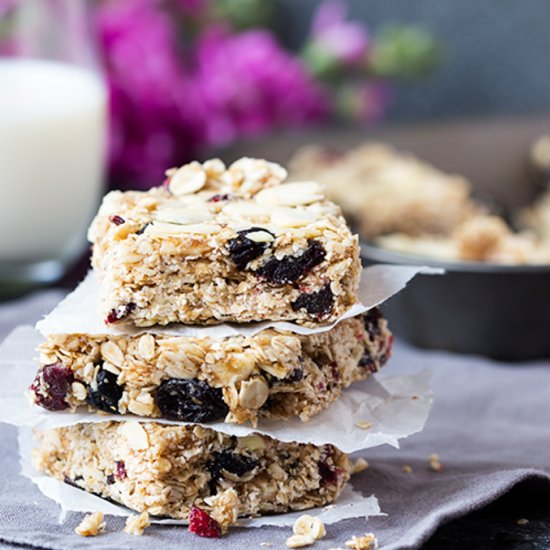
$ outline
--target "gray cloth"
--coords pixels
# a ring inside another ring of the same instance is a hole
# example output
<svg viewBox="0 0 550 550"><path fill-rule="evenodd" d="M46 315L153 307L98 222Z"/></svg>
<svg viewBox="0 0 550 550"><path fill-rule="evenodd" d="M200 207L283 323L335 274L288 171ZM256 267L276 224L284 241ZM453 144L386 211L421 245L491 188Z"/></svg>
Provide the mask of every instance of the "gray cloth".
<svg viewBox="0 0 550 550"><path fill-rule="evenodd" d="M427 367L432 370L435 404L425 430L403 442L401 450L383 447L361 453L369 462L370 468L353 478L353 486L368 495L375 493L387 517L347 520L327 527L327 537L314 546L320 550L344 545L349 536L375 532L383 549L417 548L443 521L454 518L487 504L525 478L540 478L540 483L548 483L550 471L549 423L550 417L550 374L548 362L513 365L498 364L478 358L431 352L421 352L398 341L393 359L385 370L387 375L417 371ZM27 480L18 475L18 463L14 429L0 424L0 468L3 474L0 490L0 543L61 550L91 547L98 549L162 548L167 549L258 549L260 542L271 542L274 548L284 548L290 528L233 529L223 541L199 538L188 533L184 527L150 527L142 538L123 534L123 518L107 518L107 533L92 539L84 539L74 534L73 530L80 520L81 514L69 514L65 524L58 524L58 509ZM15 303L0 307L1 332L16 322L34 322L60 295L43 295L26 300L24 309ZM444 471L436 472L428 468L430 453L439 453ZM411 473L403 472L404 464L413 468Z"/></svg>

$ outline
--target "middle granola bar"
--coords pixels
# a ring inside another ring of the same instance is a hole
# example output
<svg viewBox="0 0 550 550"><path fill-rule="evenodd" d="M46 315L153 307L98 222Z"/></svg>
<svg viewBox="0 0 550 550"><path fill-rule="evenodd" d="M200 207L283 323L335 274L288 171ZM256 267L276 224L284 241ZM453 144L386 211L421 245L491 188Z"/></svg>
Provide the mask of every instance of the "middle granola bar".
<svg viewBox="0 0 550 550"><path fill-rule="evenodd" d="M255 425L260 417L284 419L297 416L306 421L339 397L342 389L378 370L385 364L391 353L392 336L379 310L373 309L363 315L344 320L328 331L307 335L268 329L251 337L199 338L146 333L138 336L70 334L51 335L40 347L40 369L30 389L33 402L49 410L75 410L78 406L87 404L92 410L195 422L223 421L234 423L251 422Z"/></svg>

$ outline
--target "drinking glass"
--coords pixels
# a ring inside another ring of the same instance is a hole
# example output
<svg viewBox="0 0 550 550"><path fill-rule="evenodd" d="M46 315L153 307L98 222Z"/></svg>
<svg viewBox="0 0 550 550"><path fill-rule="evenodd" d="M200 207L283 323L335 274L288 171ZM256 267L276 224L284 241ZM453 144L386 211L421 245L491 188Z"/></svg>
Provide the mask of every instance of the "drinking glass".
<svg viewBox="0 0 550 550"><path fill-rule="evenodd" d="M106 86L99 66L89 3L84 0L19 0L0 10L0 218L0 297L57 280L71 263L84 251L86 229L97 207L103 186L107 121L106 108Z"/></svg>

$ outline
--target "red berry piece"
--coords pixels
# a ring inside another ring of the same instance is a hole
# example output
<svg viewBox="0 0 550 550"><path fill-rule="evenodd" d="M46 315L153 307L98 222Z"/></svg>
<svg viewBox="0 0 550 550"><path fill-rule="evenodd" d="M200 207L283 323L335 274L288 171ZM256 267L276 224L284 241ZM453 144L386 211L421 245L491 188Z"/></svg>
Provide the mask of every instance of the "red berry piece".
<svg viewBox="0 0 550 550"><path fill-rule="evenodd" d="M221 536L222 532L220 524L212 518L203 510L195 506L193 506L189 514L189 523L188 530L193 533L197 534L198 536L210 538L217 538Z"/></svg>
<svg viewBox="0 0 550 550"><path fill-rule="evenodd" d="M124 461L116 461L115 466L116 464L116 468L115 477L120 480L121 479L125 479L127 476L127 472L126 470Z"/></svg>
<svg viewBox="0 0 550 550"><path fill-rule="evenodd" d="M66 409L70 406L65 400L74 379L73 371L68 367L60 363L55 363L43 367L29 388L35 395L35 403L44 408L51 411L57 411Z"/></svg>
<svg viewBox="0 0 550 550"><path fill-rule="evenodd" d="M128 304L112 309L108 314L105 320L105 324L111 324L116 322L126 317L132 313L136 308L136 303L128 303Z"/></svg>
<svg viewBox="0 0 550 550"><path fill-rule="evenodd" d="M117 225L121 225L125 223L125 219L118 215L112 215L109 217L109 221L114 224Z"/></svg>

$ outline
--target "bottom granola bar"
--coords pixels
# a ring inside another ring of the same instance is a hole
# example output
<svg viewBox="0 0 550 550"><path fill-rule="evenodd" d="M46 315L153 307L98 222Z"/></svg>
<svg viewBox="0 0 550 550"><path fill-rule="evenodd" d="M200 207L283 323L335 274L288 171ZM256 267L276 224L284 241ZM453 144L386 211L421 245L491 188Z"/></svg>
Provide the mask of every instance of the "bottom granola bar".
<svg viewBox="0 0 550 550"><path fill-rule="evenodd" d="M224 528L240 517L307 509L331 503L339 496L350 475L351 468L347 455L331 445L317 446L310 444L286 443L258 434L241 437L229 436L198 425L169 425L152 422L124 421L80 424L37 432L39 446L34 452L34 463L38 470L92 493L119 503L139 512L147 511L151 515L188 520L192 509L203 510Z"/></svg>
<svg viewBox="0 0 550 550"><path fill-rule="evenodd" d="M148 333L139 336L71 334L50 335L40 349L41 367L30 389L33 402L49 410L75 409L86 404L93 410L202 423L218 420L235 423L250 421L255 425L260 417L284 419L297 416L306 421L339 397L342 389L380 369L391 355L392 336L379 310L375 308L364 315L344 320L327 332L304 335L270 329L261 332L252 337L204 338L177 337Z"/></svg>

